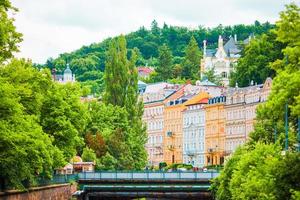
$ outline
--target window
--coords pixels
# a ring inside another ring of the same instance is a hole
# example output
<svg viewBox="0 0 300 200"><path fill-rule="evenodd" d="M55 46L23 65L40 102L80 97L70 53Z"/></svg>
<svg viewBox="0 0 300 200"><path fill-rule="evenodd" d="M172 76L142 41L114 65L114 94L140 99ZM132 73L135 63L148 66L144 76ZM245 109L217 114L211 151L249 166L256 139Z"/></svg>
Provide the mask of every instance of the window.
<svg viewBox="0 0 300 200"><path fill-rule="evenodd" d="M222 78L227 78L227 72L222 72L221 75Z"/></svg>

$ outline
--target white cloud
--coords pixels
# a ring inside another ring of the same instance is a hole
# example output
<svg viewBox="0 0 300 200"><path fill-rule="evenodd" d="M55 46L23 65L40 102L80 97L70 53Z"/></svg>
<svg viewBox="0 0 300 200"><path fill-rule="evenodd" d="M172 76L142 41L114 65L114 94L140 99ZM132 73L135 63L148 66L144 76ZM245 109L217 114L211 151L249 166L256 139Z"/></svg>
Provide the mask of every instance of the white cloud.
<svg viewBox="0 0 300 200"><path fill-rule="evenodd" d="M156 18L160 25L164 22L173 25L182 25L192 27L196 27L199 25L210 26L215 26L221 23L225 25L243 23L249 24L254 22L255 20L275 22L278 17L278 12L284 9L284 4L291 2L291 0L274 1L275 0L167 0L63 0L12 0L13 5L19 8L19 12L16 16L16 25L18 30L24 34L24 42L20 43L21 51L17 56L30 58L35 62L44 63L48 57L57 57L59 53L69 52L94 42L99 42L107 37L114 36L119 34L137 30L142 25L149 27L152 20Z"/></svg>

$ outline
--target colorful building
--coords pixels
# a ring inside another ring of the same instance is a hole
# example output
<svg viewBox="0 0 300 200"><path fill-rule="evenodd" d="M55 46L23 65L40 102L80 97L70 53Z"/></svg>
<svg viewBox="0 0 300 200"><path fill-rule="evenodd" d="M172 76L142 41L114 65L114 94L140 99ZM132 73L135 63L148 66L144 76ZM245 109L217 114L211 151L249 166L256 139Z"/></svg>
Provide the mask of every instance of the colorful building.
<svg viewBox="0 0 300 200"><path fill-rule="evenodd" d="M187 89L190 85L190 84L179 87L180 89L164 101L165 108L164 113L164 123L163 146L163 150L164 160L167 164L178 163L182 163L182 152L183 148L182 135L182 112L185 108L184 103L190 98L186 94Z"/></svg>
<svg viewBox="0 0 300 200"><path fill-rule="evenodd" d="M185 109L183 112L183 162L187 164L191 164L195 167L203 167L205 164L205 112L204 107L208 102L209 94L204 92L201 92L189 100L185 104Z"/></svg>
<svg viewBox="0 0 300 200"><path fill-rule="evenodd" d="M148 140L146 144L146 149L148 153L148 165L153 166L158 166L160 162L162 162L164 158L163 155L163 138L164 116L164 100L178 89L178 86L166 83L157 83L153 84L148 84L142 96L144 103L144 109L143 120L147 126L147 130Z"/></svg>
<svg viewBox="0 0 300 200"><path fill-rule="evenodd" d="M224 163L225 149L225 116L224 105L226 100L226 96L218 96L220 97L209 98L208 103L205 107L206 114L205 117L205 154L206 158L205 161L205 165L219 165Z"/></svg>

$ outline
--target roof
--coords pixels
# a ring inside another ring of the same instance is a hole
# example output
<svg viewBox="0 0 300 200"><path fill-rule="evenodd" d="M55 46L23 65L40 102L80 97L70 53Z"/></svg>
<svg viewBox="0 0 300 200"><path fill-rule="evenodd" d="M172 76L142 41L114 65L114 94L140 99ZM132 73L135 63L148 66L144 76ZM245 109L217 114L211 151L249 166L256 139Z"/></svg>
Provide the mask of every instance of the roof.
<svg viewBox="0 0 300 200"><path fill-rule="evenodd" d="M173 86L173 84L170 84L165 82L162 82L158 83L148 84L146 88L145 93L156 93L163 89L167 88L168 87Z"/></svg>
<svg viewBox="0 0 300 200"><path fill-rule="evenodd" d="M200 92L200 93L194 96L185 103L185 105L190 105L199 104L203 103L201 104L207 104L208 102L209 94L205 92Z"/></svg>
<svg viewBox="0 0 300 200"><path fill-rule="evenodd" d="M138 80L138 85L142 86L146 85L144 86L148 85L142 81Z"/></svg>
<svg viewBox="0 0 300 200"><path fill-rule="evenodd" d="M64 74L72 74L72 72L70 68L69 69L69 65L66 66L68 67L64 70Z"/></svg>
<svg viewBox="0 0 300 200"><path fill-rule="evenodd" d="M201 81L199 85L204 86L217 86L217 85L211 82L207 79L203 79L205 80Z"/></svg>
<svg viewBox="0 0 300 200"><path fill-rule="evenodd" d="M246 93L250 91L250 90L261 89L263 86L263 84L260 84L256 85L252 85L245 87L231 87L227 88L226 93L227 96L233 95L234 93L238 93L238 92L242 93Z"/></svg>
<svg viewBox="0 0 300 200"><path fill-rule="evenodd" d="M236 54L240 52L240 50L236 44L236 43L233 37L231 37L226 43L224 46L224 48L225 52L229 55L232 54Z"/></svg>
<svg viewBox="0 0 300 200"><path fill-rule="evenodd" d="M206 49L206 57L213 57L215 55L216 51L215 49Z"/></svg>
<svg viewBox="0 0 300 200"><path fill-rule="evenodd" d="M93 162L75 162L74 161L73 166L76 165L95 165L95 163Z"/></svg>
<svg viewBox="0 0 300 200"><path fill-rule="evenodd" d="M138 72L143 72L148 74L154 71L154 70L149 67L138 67Z"/></svg>

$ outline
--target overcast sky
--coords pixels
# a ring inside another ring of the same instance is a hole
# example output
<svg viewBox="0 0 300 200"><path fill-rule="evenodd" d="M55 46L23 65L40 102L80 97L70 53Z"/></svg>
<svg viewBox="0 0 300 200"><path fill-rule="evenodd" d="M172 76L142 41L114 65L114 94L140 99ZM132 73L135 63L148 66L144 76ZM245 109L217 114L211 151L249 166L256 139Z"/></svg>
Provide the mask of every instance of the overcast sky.
<svg viewBox="0 0 300 200"><path fill-rule="evenodd" d="M15 16L16 20L15 24L18 31L24 34L23 39L25 40L20 44L21 52L16 56L20 57L31 58L33 62L44 63L48 57L56 58L60 53L69 52L77 49L84 45L88 45L94 42L99 42L105 38L137 30L141 26L149 27L153 19L156 19L161 26L165 22L171 25L180 25L190 27L196 27L200 25L207 27L212 27L219 24L228 25L238 24L242 23L247 24L251 24L256 20L263 22L268 21L274 23L278 18L278 13L285 8L283 5L293 1L291 0L12 0L13 5L20 10ZM300 0L294 0L298 4Z"/></svg>

